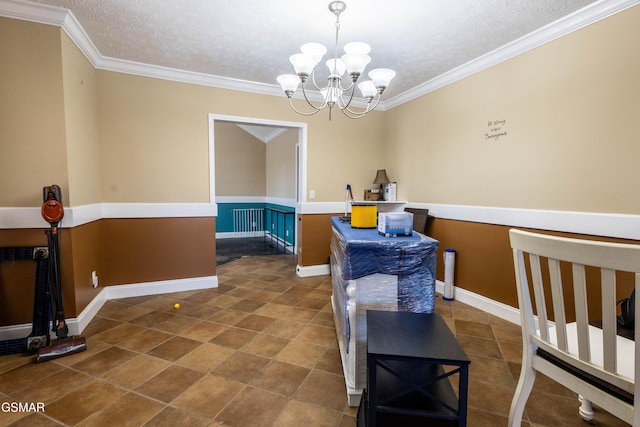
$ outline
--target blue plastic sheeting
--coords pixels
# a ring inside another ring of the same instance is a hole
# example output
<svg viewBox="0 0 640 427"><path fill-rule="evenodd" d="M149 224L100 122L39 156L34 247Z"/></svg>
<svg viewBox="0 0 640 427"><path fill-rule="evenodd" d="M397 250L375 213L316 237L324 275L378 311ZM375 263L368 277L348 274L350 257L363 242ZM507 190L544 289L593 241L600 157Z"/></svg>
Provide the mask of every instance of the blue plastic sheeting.
<svg viewBox="0 0 640 427"><path fill-rule="evenodd" d="M437 250L439 245L439 241L413 231L412 236L396 237L386 237L379 235L376 229L362 229L352 228L348 222L343 222L340 217L332 217L333 234L331 242L332 272L335 293L342 296L343 301L337 301L345 316L345 331L348 340L348 317L346 311L346 289L349 280L354 280L376 273L397 276L398 298L398 310L422 313L432 313L435 308L435 282Z"/></svg>

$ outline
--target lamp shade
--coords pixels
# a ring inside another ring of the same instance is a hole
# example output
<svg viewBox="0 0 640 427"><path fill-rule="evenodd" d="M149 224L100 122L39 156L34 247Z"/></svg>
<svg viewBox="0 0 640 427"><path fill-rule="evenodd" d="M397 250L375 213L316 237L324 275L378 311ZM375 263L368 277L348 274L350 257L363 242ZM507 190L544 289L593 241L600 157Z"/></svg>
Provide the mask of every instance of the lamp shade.
<svg viewBox="0 0 640 427"><path fill-rule="evenodd" d="M390 181L388 177L385 169L381 169L383 170L377 170L376 176L374 182L373 180L373 184L385 184L390 183Z"/></svg>
<svg viewBox="0 0 640 427"><path fill-rule="evenodd" d="M371 80L368 80L361 82L357 85L365 99L371 99L376 95L377 91L376 87L375 86Z"/></svg>
<svg viewBox="0 0 640 427"><path fill-rule="evenodd" d="M387 88L391 80L397 74L393 70L386 68L380 68L378 69L374 69L369 72L369 76L374 83L377 88Z"/></svg>
<svg viewBox="0 0 640 427"><path fill-rule="evenodd" d="M291 74L285 74L277 77L277 80L283 90L283 91L292 93L296 91L299 83L300 83L300 79L298 76Z"/></svg>

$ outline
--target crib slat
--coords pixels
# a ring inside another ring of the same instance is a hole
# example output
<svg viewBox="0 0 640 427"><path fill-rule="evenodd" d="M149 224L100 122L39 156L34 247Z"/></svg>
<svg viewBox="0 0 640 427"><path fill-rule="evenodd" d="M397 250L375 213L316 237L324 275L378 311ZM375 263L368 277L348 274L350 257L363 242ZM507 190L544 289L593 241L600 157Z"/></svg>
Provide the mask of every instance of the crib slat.
<svg viewBox="0 0 640 427"><path fill-rule="evenodd" d="M616 286L616 281L615 270L609 269L601 269L602 297L602 310L603 348L609 350L604 352L603 366L606 371L614 373L616 372L617 349L616 342L617 328L615 306L616 308L616 298L615 294Z"/></svg>
<svg viewBox="0 0 640 427"><path fill-rule="evenodd" d="M581 360L591 362L590 347L589 342L590 340L588 327L589 325L587 309L586 282L584 265L573 263L572 264L573 288L578 340L578 355Z"/></svg>
<svg viewBox="0 0 640 427"><path fill-rule="evenodd" d="M538 319L538 327L540 331L540 336L544 341L549 342L549 324L543 283L541 271L540 259L538 255L529 254L532 279L536 308L536 312Z"/></svg>
<svg viewBox="0 0 640 427"><path fill-rule="evenodd" d="M549 258L548 263L551 289L553 302L554 318L556 326L557 342L558 347L561 351L566 352L568 348L567 342L566 321L566 317L564 300L564 296L562 290L562 281L560 271L560 262L556 259Z"/></svg>
<svg viewBox="0 0 640 427"><path fill-rule="evenodd" d="M526 339L527 336L535 334L536 328L530 294L523 252L519 250L513 249L513 256L516 267L515 271L518 282L523 284L520 292L518 292L518 297L520 310L526 313L526 317L523 317L523 321L522 325L523 331L523 339ZM536 285L534 284L534 290Z"/></svg>

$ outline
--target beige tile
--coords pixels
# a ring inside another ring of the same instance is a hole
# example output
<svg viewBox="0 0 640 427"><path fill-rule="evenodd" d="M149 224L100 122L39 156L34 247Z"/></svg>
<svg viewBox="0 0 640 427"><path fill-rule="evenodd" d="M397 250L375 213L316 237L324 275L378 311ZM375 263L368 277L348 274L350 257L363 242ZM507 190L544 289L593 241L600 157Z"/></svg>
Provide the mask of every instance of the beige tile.
<svg viewBox="0 0 640 427"><path fill-rule="evenodd" d="M461 334L457 334L457 339L464 349L467 355L478 355L496 358L501 358L502 354L500 348L495 340L491 339L487 339Z"/></svg>
<svg viewBox="0 0 640 427"><path fill-rule="evenodd" d="M165 427L169 426L200 427L206 427L211 425L209 419L186 410L185 410L168 406L144 425L147 427Z"/></svg>
<svg viewBox="0 0 640 427"><path fill-rule="evenodd" d="M455 334L462 334L482 338L494 340L495 338L491 326L487 323L472 322L465 320L455 319Z"/></svg>
<svg viewBox="0 0 640 427"><path fill-rule="evenodd" d="M169 367L136 388L135 391L166 403L170 402L203 377L203 373L184 367L176 365L170 365Z"/></svg>
<svg viewBox="0 0 640 427"><path fill-rule="evenodd" d="M224 294L226 295L221 295L215 298L208 302L208 304L217 307L224 308L228 308L232 306L242 300L242 298L240 298Z"/></svg>
<svg viewBox="0 0 640 427"><path fill-rule="evenodd" d="M309 368L314 368L325 354L326 348L324 347L301 341L292 341L274 358L280 361Z"/></svg>
<svg viewBox="0 0 640 427"><path fill-rule="evenodd" d="M252 313L264 305L266 304L264 302L242 299L235 304L230 307L232 309L245 312Z"/></svg>
<svg viewBox="0 0 640 427"><path fill-rule="evenodd" d="M276 336L262 333L253 338L248 343L241 347L241 350L245 352L268 357L274 357L289 344L290 340Z"/></svg>
<svg viewBox="0 0 640 427"><path fill-rule="evenodd" d="M216 367L212 372L212 374L225 377L230 378L243 383L248 383L264 368L270 363L270 359L265 357L247 353L241 351L237 351Z"/></svg>
<svg viewBox="0 0 640 427"><path fill-rule="evenodd" d="M475 355L469 355L471 362L469 368L469 377L480 378L490 382L511 386L515 386L515 382L512 375L510 368L506 361L500 358L492 358Z"/></svg>
<svg viewBox="0 0 640 427"><path fill-rule="evenodd" d="M502 416L508 416L510 406L513 395L515 391L515 385L512 386L494 383L483 380L476 379L475 381L470 381L468 389L468 406L474 408L490 412Z"/></svg>
<svg viewBox="0 0 640 427"><path fill-rule="evenodd" d="M343 370L341 356L338 348L327 348L325 354L321 358L315 367L315 369L331 373L338 375L343 375Z"/></svg>
<svg viewBox="0 0 640 427"><path fill-rule="evenodd" d="M137 354L131 351L117 347L109 347L103 351L76 363L71 366L72 368L94 376L101 376L113 369L123 364L137 356Z"/></svg>
<svg viewBox="0 0 640 427"><path fill-rule="evenodd" d="M345 386L344 378L340 375L332 374L314 370L310 373L294 396L295 399L310 403L323 406L323 407L338 411L342 410L346 403Z"/></svg>
<svg viewBox="0 0 640 427"><path fill-rule="evenodd" d="M249 313L228 309L219 312L209 317L208 320L230 326L235 324L241 320L249 315Z"/></svg>
<svg viewBox="0 0 640 427"><path fill-rule="evenodd" d="M140 426L152 418L162 410L166 406L159 402L133 393L127 393L95 413L78 424L78 427L87 427L136 426Z"/></svg>
<svg viewBox="0 0 640 427"><path fill-rule="evenodd" d="M327 327L310 324L304 327L304 329L296 336L295 340L303 341L326 347L337 347L337 340L335 330L336 329Z"/></svg>
<svg viewBox="0 0 640 427"><path fill-rule="evenodd" d="M273 361L263 369L251 380L249 384L262 389L290 397L295 393L311 371L310 369L290 364L277 361Z"/></svg>
<svg viewBox="0 0 640 427"><path fill-rule="evenodd" d="M212 375L206 375L190 387L176 399L174 400L173 405L177 407L197 414L204 417L213 418L235 398L245 387L245 385L236 381L229 379ZM252 408L249 412L254 411L253 406Z"/></svg>
<svg viewBox="0 0 640 427"><path fill-rule="evenodd" d="M86 384L75 391L46 406L46 415L61 422L66 425L74 425L85 419L104 408L108 404L126 394L125 390L102 381L95 380Z"/></svg>
<svg viewBox="0 0 640 427"><path fill-rule="evenodd" d="M124 348L130 350L143 353L173 338L174 335L153 329L146 329L138 335L129 337L118 343L118 347Z"/></svg>
<svg viewBox="0 0 640 427"><path fill-rule="evenodd" d="M107 301L103 306L100 311L101 316L108 318L115 319L122 322L126 322L139 317L150 312L151 309L142 306L126 304L119 302L111 301Z"/></svg>
<svg viewBox="0 0 640 427"><path fill-rule="evenodd" d="M228 328L227 326L221 324L208 321L203 321L181 332L180 335L187 338L199 341L208 341L214 337L218 335Z"/></svg>
<svg viewBox="0 0 640 427"><path fill-rule="evenodd" d="M23 364L0 375L0 392L7 394L20 389L52 375L63 368L59 365L46 363L30 363L26 364Z"/></svg>
<svg viewBox="0 0 640 427"><path fill-rule="evenodd" d="M326 427L332 427L336 426L341 417L341 413L321 406L301 401L291 400L272 425L275 427L303 426ZM355 425L355 423L350 425Z"/></svg>
<svg viewBox="0 0 640 427"><path fill-rule="evenodd" d="M298 307L310 309L315 310L321 310L330 303L330 298L318 298L309 296L302 299L297 305Z"/></svg>
<svg viewBox="0 0 640 427"><path fill-rule="evenodd" d="M208 372L215 368L236 352L236 350L231 348L209 343L204 343L176 361L177 364L191 368L201 372Z"/></svg>
<svg viewBox="0 0 640 427"><path fill-rule="evenodd" d="M152 327L163 332L178 334L187 329L201 322L200 318L178 315L172 315L168 319L157 324Z"/></svg>
<svg viewBox="0 0 640 427"><path fill-rule="evenodd" d="M271 317L263 316L255 314L250 314L235 324L234 326L241 328L250 330L258 332L261 332L268 327L272 323L276 320Z"/></svg>
<svg viewBox="0 0 640 427"><path fill-rule="evenodd" d="M277 319L263 332L273 335L279 336L285 338L292 339L296 337L305 327L306 323L300 322L290 321L279 319Z"/></svg>
<svg viewBox="0 0 640 427"><path fill-rule="evenodd" d="M202 344L198 341L178 336L175 336L169 340L155 347L147 352L150 356L157 357L171 362L175 361Z"/></svg>
<svg viewBox="0 0 640 427"><path fill-rule="evenodd" d="M229 403L215 419L225 424L236 426L269 427L273 426L276 419L287 405L288 399L283 396L260 389L251 387L247 387L233 400ZM251 411L246 409L251 407Z"/></svg>
<svg viewBox="0 0 640 427"><path fill-rule="evenodd" d="M95 335L94 334L94 338L105 342L111 344L116 344L124 340L129 339L136 336L141 333L148 329L142 326L129 323L123 323L104 331Z"/></svg>
<svg viewBox="0 0 640 427"><path fill-rule="evenodd" d="M17 401L28 402L43 402L47 405L63 396L76 390L91 381L92 377L86 374L70 369L57 370L54 374L39 379L35 382L12 393L12 395Z"/></svg>
<svg viewBox="0 0 640 427"><path fill-rule="evenodd" d="M246 344L258 334L255 332L233 327L231 327L215 337L210 340L211 343L233 348L238 349Z"/></svg>
<svg viewBox="0 0 640 427"><path fill-rule="evenodd" d="M112 370L104 376L105 379L122 387L132 389L148 380L169 366L171 362L143 354L136 357L135 358Z"/></svg>

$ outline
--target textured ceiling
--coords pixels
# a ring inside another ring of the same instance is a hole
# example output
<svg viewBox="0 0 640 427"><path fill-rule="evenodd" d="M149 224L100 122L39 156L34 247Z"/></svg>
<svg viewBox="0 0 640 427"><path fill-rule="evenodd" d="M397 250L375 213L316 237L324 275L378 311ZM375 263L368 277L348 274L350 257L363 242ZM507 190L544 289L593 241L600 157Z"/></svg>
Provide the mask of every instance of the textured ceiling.
<svg viewBox="0 0 640 427"><path fill-rule="evenodd" d="M293 72L287 57L297 52L301 44L311 41L323 43L332 55L334 40L334 16L329 10L327 0L97 0L34 0L36 2L70 9L103 57L107 57L271 85L276 85L276 75ZM346 0L347 8L341 16L340 48L349 41L364 41L372 46L370 69L381 67L393 68L398 73L385 94L385 98L400 94L562 18L595 2L591 0L413 0Z"/></svg>

